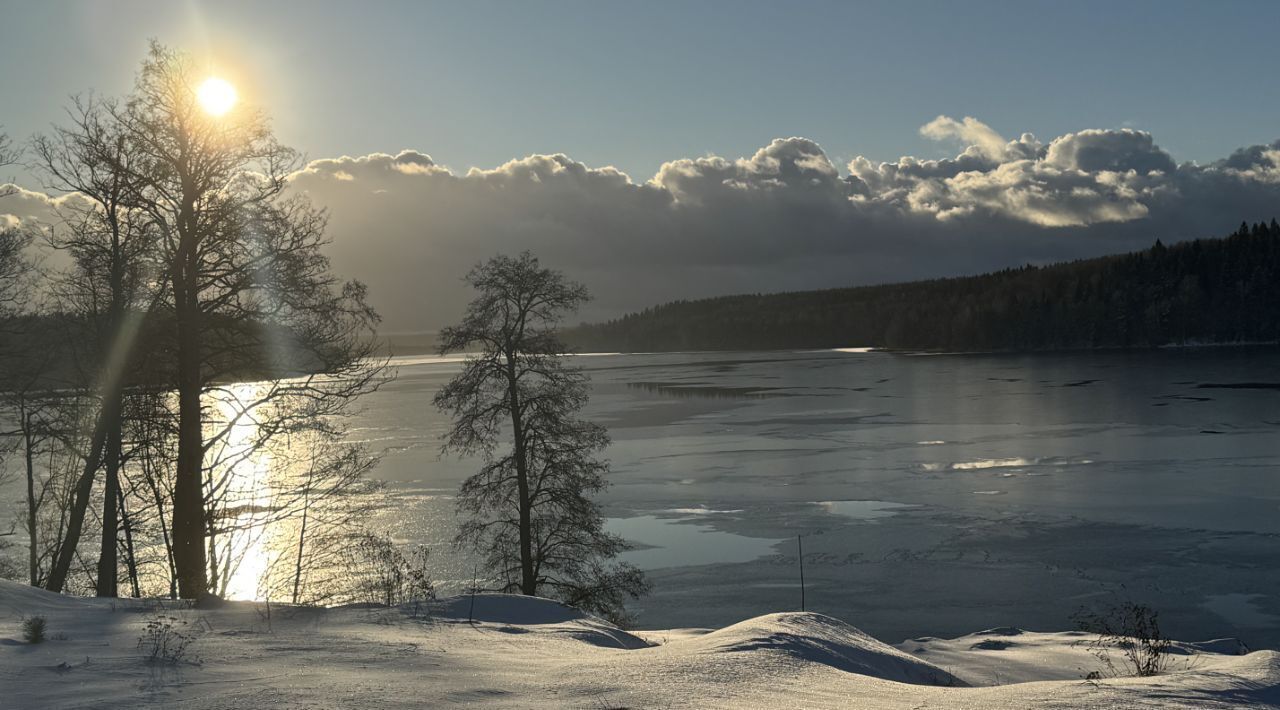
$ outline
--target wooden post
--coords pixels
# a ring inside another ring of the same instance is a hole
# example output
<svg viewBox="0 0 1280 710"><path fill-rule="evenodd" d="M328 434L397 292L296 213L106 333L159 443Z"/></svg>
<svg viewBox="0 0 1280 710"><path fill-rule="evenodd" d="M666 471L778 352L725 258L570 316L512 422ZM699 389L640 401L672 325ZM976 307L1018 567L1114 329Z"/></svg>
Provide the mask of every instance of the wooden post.
<svg viewBox="0 0 1280 710"><path fill-rule="evenodd" d="M469 614L468 623L473 624L475 596L476 596L477 587L478 565L473 567L473 582L471 586L471 593Z"/></svg>
<svg viewBox="0 0 1280 710"><path fill-rule="evenodd" d="M797 535L797 540L799 556L799 566L801 590L801 612L805 611L805 586L804 575L803 558L802 535Z"/></svg>

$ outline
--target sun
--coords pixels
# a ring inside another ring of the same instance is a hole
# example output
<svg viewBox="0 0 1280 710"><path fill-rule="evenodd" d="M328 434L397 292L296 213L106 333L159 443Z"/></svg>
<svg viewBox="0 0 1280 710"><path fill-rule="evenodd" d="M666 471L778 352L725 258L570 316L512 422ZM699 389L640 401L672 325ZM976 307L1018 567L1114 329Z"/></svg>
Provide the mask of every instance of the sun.
<svg viewBox="0 0 1280 710"><path fill-rule="evenodd" d="M197 88L196 97L201 107L209 114L216 117L226 114L236 103L238 98L236 90L229 82L217 77L209 77Z"/></svg>

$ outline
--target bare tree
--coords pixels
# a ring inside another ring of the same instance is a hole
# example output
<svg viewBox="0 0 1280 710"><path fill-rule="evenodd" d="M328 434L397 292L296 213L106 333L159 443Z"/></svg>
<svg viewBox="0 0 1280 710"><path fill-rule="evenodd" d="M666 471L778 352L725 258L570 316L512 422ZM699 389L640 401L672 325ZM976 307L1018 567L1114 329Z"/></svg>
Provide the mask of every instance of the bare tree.
<svg viewBox="0 0 1280 710"><path fill-rule="evenodd" d="M20 456L25 492L22 508L23 527L28 539L27 578L34 587L44 585L62 546L74 497L74 483L80 475L72 468L82 461L83 441L80 435L87 398L77 391L53 387L54 373L62 367L58 348L50 347L48 327L25 327L21 336L9 348L0 400L7 421L13 428L0 434ZM27 316L37 321L44 316Z"/></svg>
<svg viewBox="0 0 1280 710"><path fill-rule="evenodd" d="M22 388L10 394L18 429L13 432L19 439L18 447L22 454L25 479L25 523L28 536L28 577L30 586L40 586L45 577L42 571L42 543L40 521L42 511L55 483L55 478L47 472L43 477L39 475L37 461L45 447L56 440L55 425L49 421L50 402Z"/></svg>
<svg viewBox="0 0 1280 710"><path fill-rule="evenodd" d="M246 413L270 411L270 421L256 421L253 435L260 443L300 427L323 428L344 412L355 398L379 386L385 364L372 359L376 314L366 304L362 284L337 280L323 255L325 216L298 197L282 197L288 174L300 165L298 154L276 142L263 113L242 105L219 117L203 112L195 96L201 76L190 57L153 44L129 102L116 115L141 152L139 204L159 232L167 292L158 317L172 325L173 381L177 398L177 441L173 483L171 535L178 593L188 599L210 592L209 574L218 564L209 559L210 532L218 530L208 505L226 490L228 477L218 478L217 465L209 462ZM253 394L221 427L207 431L207 410L217 398L207 396L227 382L253 377L269 378L265 392ZM232 456L245 456L242 446Z"/></svg>
<svg viewBox="0 0 1280 710"><path fill-rule="evenodd" d="M55 479L55 534L41 534L40 545L55 544L45 586L64 590L71 579L96 579L98 594L116 594L121 557L135 595L148 583L141 567L163 570L172 594L190 598L225 590L240 560L236 548L299 516L305 519L290 577L300 596L308 537L338 535L337 526L353 520L361 504L328 505L329 499L354 498L370 489L361 480L376 460L343 439L357 399L387 380L386 360L374 357L376 314L367 304L364 285L336 278L324 253L326 215L300 197L283 195L289 173L300 165L297 154L275 142L264 114L244 105L218 117L202 111L195 93L202 75L188 56L154 44L130 96L122 102L89 98L74 102L65 126L33 142L32 149L48 187L84 195L67 203L49 243L71 255L72 268L55 288L58 321L76 333L66 349L76 372L56 448L80 459L79 473ZM0 232L0 319L8 326L28 290L24 258L30 232ZM102 532L96 575L84 564L80 541L100 503ZM244 472L269 458L270 476L251 481ZM298 476L303 459L310 459L313 476Z"/></svg>
<svg viewBox="0 0 1280 710"><path fill-rule="evenodd" d="M624 540L603 530L603 517L590 496L604 488L608 464L595 456L610 443L604 427L575 418L588 399L588 382L580 368L566 364L556 330L563 317L589 299L585 286L566 280L561 273L543 267L527 251L516 258L499 256L475 267L466 278L479 294L469 305L461 324L442 330L440 353L481 350L466 360L462 372L437 393L434 404L454 418L443 451L483 455L483 468L463 483L458 508L468 516L457 539L474 547L502 582L500 589L530 595L545 594L614 618L622 618L625 597L636 597L648 588L639 570L612 560L627 547ZM511 448L500 450L499 443L509 437Z"/></svg>
<svg viewBox="0 0 1280 710"><path fill-rule="evenodd" d="M176 384L179 403L178 445L171 531L179 592L183 598L194 598L207 593L203 488L204 453L202 393L207 380L202 370L206 340L207 307L222 279L244 275L230 259L237 255L246 210L277 195L283 189L285 176L298 158L273 140L264 115L242 107L218 118L201 110L197 97L198 72L191 58L153 43L125 109L117 114L129 135L136 141L143 156L141 208L145 209L161 233L161 242L171 293L170 303L176 334Z"/></svg>
<svg viewBox="0 0 1280 710"><path fill-rule="evenodd" d="M137 208L142 181L135 139L115 120L116 105L91 98L75 99L66 124L34 139L32 149L47 189L78 193L82 198L60 209L61 227L51 232L50 245L69 254L72 267L55 282L60 313L75 320L85 335L84 343L71 343L71 347L85 350L75 360L82 364L80 386L99 397L99 408L67 532L46 587L60 592L79 543L85 513L99 468L103 472L102 523L97 583L98 596L117 596L120 477L123 454L123 404L138 334L155 292L153 253L158 234L147 214Z"/></svg>

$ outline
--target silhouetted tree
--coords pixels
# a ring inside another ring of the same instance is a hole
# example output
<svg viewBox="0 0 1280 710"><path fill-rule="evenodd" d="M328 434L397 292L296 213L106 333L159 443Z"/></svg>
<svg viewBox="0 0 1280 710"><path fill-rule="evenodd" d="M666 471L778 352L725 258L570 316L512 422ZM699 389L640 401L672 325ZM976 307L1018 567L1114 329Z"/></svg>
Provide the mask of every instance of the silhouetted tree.
<svg viewBox="0 0 1280 710"><path fill-rule="evenodd" d="M103 475L100 554L96 578L98 596L117 596L120 477L123 455L123 404L139 330L156 292L154 250L158 233L149 217L137 207L143 182L136 137L123 130L113 114L115 105L91 98L74 100L65 125L54 128L51 134L38 136L31 146L47 189L79 194L83 198L59 207L60 224L51 232L50 244L70 257L71 267L54 282L59 314L77 321L81 337L71 343L79 375L76 387L97 398L98 409L68 525L45 587L61 592L78 547L85 514L99 468Z"/></svg>
<svg viewBox="0 0 1280 710"><path fill-rule="evenodd" d="M276 142L264 114L241 104L220 117L207 114L196 99L197 85L204 77L189 56L153 44L128 101L114 115L140 154L136 176L141 182L137 204L159 233L158 247L166 293L155 314L173 339L156 343L173 357L157 374L171 378L177 397L176 462L173 471L171 540L179 595L188 599L210 592L210 571L220 569L210 557L209 535L219 531L219 518L210 508L226 491L235 467L212 461L234 427L248 418L255 422L253 442L233 448L232 459L242 459L275 438L306 430L317 435L337 436L339 418L353 400L381 383L384 361L372 359L376 313L366 304L363 284L338 281L321 249L326 243L324 214L299 197L282 197L288 174L300 165L298 154ZM216 390L222 382L253 377L272 378L245 401ZM211 422L204 411L216 401L224 415ZM216 478L205 478L214 469L222 471Z"/></svg>
<svg viewBox="0 0 1280 710"><path fill-rule="evenodd" d="M545 595L621 620L625 598L643 594L647 585L638 569L612 560L627 544L604 530L601 512L590 496L604 488L608 464L596 456L610 443L605 428L575 416L588 400L588 381L580 369L564 362L564 348L554 333L562 318L588 299L586 288L543 266L528 251L515 258L498 256L473 268L466 280L477 292L460 324L442 330L440 353L480 351L467 357L461 372L435 395L435 405L454 418L443 451L483 455L483 468L462 483L458 506L467 516L457 540L473 547L500 581L500 590ZM509 439L510 449L499 445Z"/></svg>

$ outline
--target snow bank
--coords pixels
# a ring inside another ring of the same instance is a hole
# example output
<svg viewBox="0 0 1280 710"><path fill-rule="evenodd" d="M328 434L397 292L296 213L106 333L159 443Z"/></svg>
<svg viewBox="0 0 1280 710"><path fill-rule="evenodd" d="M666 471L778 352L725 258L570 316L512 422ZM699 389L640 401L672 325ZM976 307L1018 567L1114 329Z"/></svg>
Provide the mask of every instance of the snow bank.
<svg viewBox="0 0 1280 710"><path fill-rule="evenodd" d="M839 620L817 613L792 612L771 614L750 619L684 643L705 653L756 652L761 651L785 654L799 660L826 665L847 672L898 682L924 685L959 686L966 685L947 670L881 642Z"/></svg>
<svg viewBox="0 0 1280 710"><path fill-rule="evenodd" d="M518 595L486 593L473 596L452 597L429 605L430 614L438 619L466 623L494 625L496 630L514 634L527 633L534 630L543 634L561 634L596 646L625 649L637 649L647 647L650 643L634 635L621 630L605 621L554 600Z"/></svg>
<svg viewBox="0 0 1280 710"><path fill-rule="evenodd" d="M1123 678L1084 682L1081 676L1096 664L1076 635L995 629L954 639L920 638L892 648L833 618L811 613L773 613L715 631L683 630L628 633L590 615L549 600L499 595L457 597L423 605L321 609L239 602L214 609L188 609L185 604L152 600L104 600L67 597L0 581L0 708L182 708L190 710L276 707L374 710L431 707L522 708L891 708L941 707L998 710L1021 708L1280 708L1280 655L1269 651L1231 656L1239 647L1223 641L1179 645L1186 669L1154 678ZM171 664L148 663L138 641L158 618L190 637L187 656ZM50 640L34 646L20 641L20 618L34 613L47 616Z"/></svg>
<svg viewBox="0 0 1280 710"><path fill-rule="evenodd" d="M90 610L113 604L130 605L140 603L136 600L108 600L85 597L69 596L50 592L13 581L0 579L0 614L11 616L30 615L56 611Z"/></svg>
<svg viewBox="0 0 1280 710"><path fill-rule="evenodd" d="M926 637L909 640L896 645L897 649L947 668L970 686L990 686L1050 680L1079 680L1092 671L1106 671L1089 644L1095 637L1083 632L1033 632L1011 627L1000 627L949 639ZM1170 651L1168 670L1172 673L1232 666L1238 657L1247 653L1247 648L1236 639L1217 639L1203 642L1175 642ZM1113 662L1122 668L1122 651L1111 651Z"/></svg>

